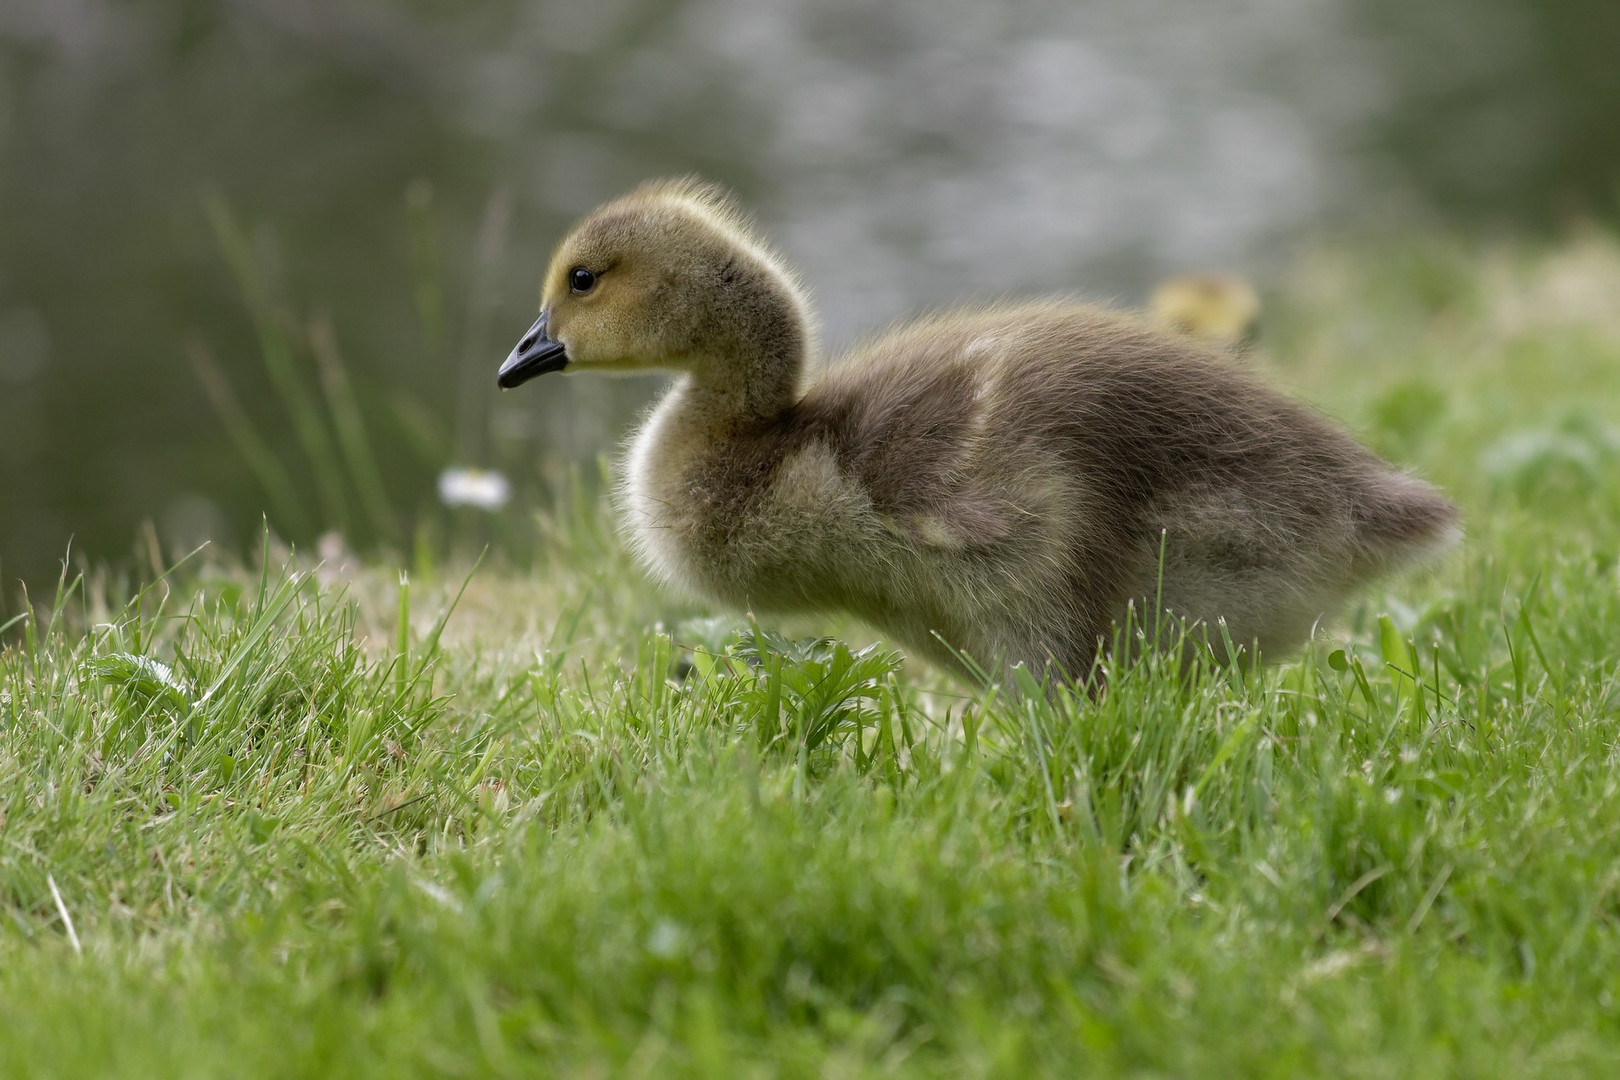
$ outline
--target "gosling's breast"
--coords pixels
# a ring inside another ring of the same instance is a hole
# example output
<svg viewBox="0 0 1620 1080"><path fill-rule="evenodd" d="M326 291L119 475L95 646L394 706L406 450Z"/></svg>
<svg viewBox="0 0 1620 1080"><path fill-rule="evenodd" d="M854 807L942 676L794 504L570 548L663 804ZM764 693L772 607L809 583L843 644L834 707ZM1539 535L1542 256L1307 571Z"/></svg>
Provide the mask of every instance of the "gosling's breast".
<svg viewBox="0 0 1620 1080"><path fill-rule="evenodd" d="M622 527L638 559L651 575L667 584L690 589L694 586L688 579L690 558L682 539L689 530L680 513L682 474L692 454L676 455L677 448L667 445L677 407L676 391L669 394L654 408L631 442L623 464L618 492ZM695 452L698 448L695 444L687 449Z"/></svg>
<svg viewBox="0 0 1620 1080"><path fill-rule="evenodd" d="M836 454L824 440L775 431L747 437L718 438L685 415L679 387L654 409L633 441L626 458L620 494L622 523L640 560L653 576L680 589L733 604L788 609L833 602L829 569L857 554L872 515L869 497L841 470Z"/></svg>

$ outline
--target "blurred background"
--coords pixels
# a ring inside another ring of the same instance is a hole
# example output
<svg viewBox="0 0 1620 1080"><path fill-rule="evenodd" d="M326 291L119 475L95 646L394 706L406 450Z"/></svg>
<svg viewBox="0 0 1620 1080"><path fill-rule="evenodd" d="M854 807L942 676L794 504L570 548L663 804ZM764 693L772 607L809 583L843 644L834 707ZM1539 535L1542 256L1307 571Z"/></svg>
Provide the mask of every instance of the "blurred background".
<svg viewBox="0 0 1620 1080"><path fill-rule="evenodd" d="M493 371L534 315L538 278L552 243L575 216L648 177L697 171L734 187L813 285L830 346L920 307L1001 292L1074 291L1135 304L1159 276L1203 266L1240 272L1267 288L1306 244L1415 231L1544 235L1620 212L1620 4L1606 0L1139 0L1135 3L953 0L491 0L477 4L396 0L0 0L0 579L53 581L64 555L128 562L150 522L167 552L208 538L236 551L257 542L265 514L276 534L304 545L336 529L356 548L406 551L454 543L459 519L444 511L437 481L446 467L493 467L509 478L516 507L545 505L565 464L608 451L656 383L544 379L514 395L496 395Z"/></svg>

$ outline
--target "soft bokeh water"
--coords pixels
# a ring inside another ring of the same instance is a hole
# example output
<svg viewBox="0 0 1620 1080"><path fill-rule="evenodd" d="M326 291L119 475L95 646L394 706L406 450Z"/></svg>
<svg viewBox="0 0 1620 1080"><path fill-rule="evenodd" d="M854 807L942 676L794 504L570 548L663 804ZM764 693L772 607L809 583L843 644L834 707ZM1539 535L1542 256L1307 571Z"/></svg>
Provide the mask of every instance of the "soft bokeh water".
<svg viewBox="0 0 1620 1080"><path fill-rule="evenodd" d="M1620 5L1595 0L1552 6L1517 0L1287 0L971 3L961 0L639 0L461 5L303 0L6 0L0 4L0 576L37 575L74 543L97 556L124 556L145 519L173 544L209 537L234 546L254 536L267 496L211 407L193 363L212 358L321 526L318 481L256 348L254 328L202 208L214 196L242 223L313 401L320 397L311 321L327 317L352 379L391 501L407 519L433 505L434 479L446 465L502 465L532 497L543 458L586 457L607 446L650 385L548 381L496 401L492 368L531 318L538 275L550 245L571 218L649 176L696 171L734 185L813 285L830 343L927 305L1006 292L1073 290L1134 302L1157 275L1195 266L1238 270L1268 284L1292 243L1327 229L1388 229L1438 221L1534 228L1568 215L1613 213L1620 155L1620 79L1603 43L1620 40ZM358 508L340 522L363 544L376 529Z"/></svg>

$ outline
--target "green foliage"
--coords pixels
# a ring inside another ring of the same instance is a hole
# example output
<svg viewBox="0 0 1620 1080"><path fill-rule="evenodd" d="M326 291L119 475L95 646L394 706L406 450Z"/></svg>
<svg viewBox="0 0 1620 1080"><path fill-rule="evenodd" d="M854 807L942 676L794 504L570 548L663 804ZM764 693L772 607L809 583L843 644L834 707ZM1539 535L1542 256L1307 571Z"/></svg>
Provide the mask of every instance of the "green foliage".
<svg viewBox="0 0 1620 1080"><path fill-rule="evenodd" d="M1471 539L1448 563L1372 597L1296 661L1244 667L1125 649L1103 663L1094 692L1047 688L1025 672L1009 687L968 694L845 627L767 628L678 607L635 576L589 488L541 522L544 571L378 565L345 572L266 552L255 569L191 563L136 591L99 577L65 578L48 604L26 604L0 632L0 1075L1249 1076L1609 1076L1620 1066L1620 782L1620 469L1527 480L1495 470L1493 448L1516 433L1578 433L1600 455L1615 345L1541 329L1486 348L1449 322L1383 324L1372 270L1358 302L1390 367L1318 374L1322 396L1379 411L1404 386L1445 387L1443 407L1382 427L1464 503ZM1335 335L1334 307L1272 347L1294 356ZM1563 365L1519 380L1523 350Z"/></svg>
<svg viewBox="0 0 1620 1080"><path fill-rule="evenodd" d="M899 654L872 646L853 652L846 643L827 637L797 642L755 627L740 634L728 654L743 663L722 668L731 679L749 683L738 698L753 714L746 723L754 729L766 750L786 745L812 752L837 737L859 736L868 728L876 727L886 707L893 711L893 692L889 680L902 662Z"/></svg>

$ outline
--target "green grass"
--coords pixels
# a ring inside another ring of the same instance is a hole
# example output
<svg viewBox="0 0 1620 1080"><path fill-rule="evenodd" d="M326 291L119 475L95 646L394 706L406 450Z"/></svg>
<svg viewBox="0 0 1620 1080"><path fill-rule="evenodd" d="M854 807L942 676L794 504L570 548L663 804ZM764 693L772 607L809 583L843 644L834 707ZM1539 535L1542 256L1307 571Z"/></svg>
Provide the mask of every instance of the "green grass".
<svg viewBox="0 0 1620 1080"><path fill-rule="evenodd" d="M1465 548L1429 575L1374 592L1300 660L1247 673L1206 669L1183 681L1156 658L1113 670L1103 699L966 695L842 625L825 626L853 644L792 641L663 598L638 577L589 498L537 523L549 564L538 571L436 567L408 582L390 565L329 566L273 549L253 570L197 557L144 589L101 570L6 614L0 667L0 1076L250 1076L1614 1076L1620 1060L1620 314L1585 295L1620 296L1620 245L1597 236L1546 253L1423 248L1322 260L1301 270L1268 331L1275 375L1347 419L1379 447L1447 485L1469 517Z"/></svg>

